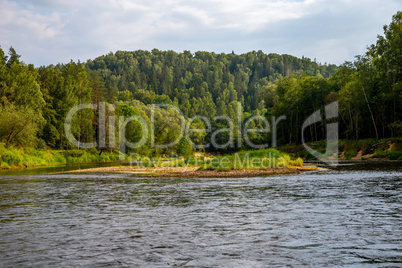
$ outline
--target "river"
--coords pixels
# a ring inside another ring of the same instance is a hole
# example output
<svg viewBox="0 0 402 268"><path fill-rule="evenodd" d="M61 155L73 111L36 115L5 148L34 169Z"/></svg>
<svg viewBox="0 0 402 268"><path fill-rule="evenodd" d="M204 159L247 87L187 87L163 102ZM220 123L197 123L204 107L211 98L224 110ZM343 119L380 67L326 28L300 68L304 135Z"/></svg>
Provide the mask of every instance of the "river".
<svg viewBox="0 0 402 268"><path fill-rule="evenodd" d="M402 230L401 211L402 161L393 161L379 162L345 162L327 172L270 177L242 178L140 178L127 174L73 174L48 174L51 170L44 169L22 173L0 173L0 267L161 267L402 267Z"/></svg>

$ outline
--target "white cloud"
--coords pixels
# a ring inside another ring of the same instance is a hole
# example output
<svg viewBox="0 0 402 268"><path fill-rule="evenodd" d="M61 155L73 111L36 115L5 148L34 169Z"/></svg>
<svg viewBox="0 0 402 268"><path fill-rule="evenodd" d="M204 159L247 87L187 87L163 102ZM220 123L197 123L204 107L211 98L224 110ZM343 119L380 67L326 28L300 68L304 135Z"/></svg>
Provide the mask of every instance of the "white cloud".
<svg viewBox="0 0 402 268"><path fill-rule="evenodd" d="M200 50L220 52L229 52L233 50L238 53L261 49L266 52L288 53L300 57L304 55L324 62L341 63L345 60L353 60L354 55L364 53L366 46L376 41L376 35L382 33L382 26L389 23L393 14L401 7L399 0L359 0L351 1L307 0L303 1L279 0L266 1L262 0L237 1L231 0L214 1L210 0L169 0L165 1L127 0L86 1L72 0L57 1L47 0L0 0L0 44L4 50L13 45L25 61L41 65L80 59L85 60L116 50L158 49L187 50Z"/></svg>
<svg viewBox="0 0 402 268"><path fill-rule="evenodd" d="M285 20L290 20L300 18L313 12L314 12L312 8L316 1L312 0L308 0L303 2L275 1L272 2L255 0L251 1L241 1L233 3L233 1L222 0L220 5L223 14L230 18L230 24L222 26L225 28L230 28L249 31L257 29L266 25L271 24ZM226 9L223 7L229 7Z"/></svg>
<svg viewBox="0 0 402 268"><path fill-rule="evenodd" d="M5 40L23 36L30 38L41 40L48 38L54 38L60 31L63 25L60 20L60 16L56 13L52 13L45 15L40 14L28 9L23 9L16 3L0 0L0 19L0 36Z"/></svg>

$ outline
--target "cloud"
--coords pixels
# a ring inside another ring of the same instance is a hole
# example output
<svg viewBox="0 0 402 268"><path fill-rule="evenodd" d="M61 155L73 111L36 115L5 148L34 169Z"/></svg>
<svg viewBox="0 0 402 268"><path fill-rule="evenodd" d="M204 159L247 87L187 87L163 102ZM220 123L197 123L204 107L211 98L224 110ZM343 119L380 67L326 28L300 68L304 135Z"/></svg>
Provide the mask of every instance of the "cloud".
<svg viewBox="0 0 402 268"><path fill-rule="evenodd" d="M59 1L45 0L0 0L0 44L4 50L13 45L24 61L38 65L62 62L67 62L71 59L83 61L115 50L158 49L179 51L188 50L195 51L199 50L221 52L232 52L241 53L260 49L268 53L285 53L301 57L303 55L320 61L340 64L346 60L352 60L355 55L364 53L366 46L375 42L377 34L381 34L383 25L391 22L391 17L400 7L398 0L359 0L351 1L307 0L303 1L277 0L273 1L253 0L245 1L223 0L216 1L208 0L169 0L165 1L125 0L88 1L68 0Z"/></svg>
<svg viewBox="0 0 402 268"><path fill-rule="evenodd" d="M27 9L22 8L16 3L1 0L0 18L0 25L2 41L7 43L7 39L22 38L41 40L48 38L54 38L60 31L63 25L60 22L60 16L56 13L47 14L46 16Z"/></svg>

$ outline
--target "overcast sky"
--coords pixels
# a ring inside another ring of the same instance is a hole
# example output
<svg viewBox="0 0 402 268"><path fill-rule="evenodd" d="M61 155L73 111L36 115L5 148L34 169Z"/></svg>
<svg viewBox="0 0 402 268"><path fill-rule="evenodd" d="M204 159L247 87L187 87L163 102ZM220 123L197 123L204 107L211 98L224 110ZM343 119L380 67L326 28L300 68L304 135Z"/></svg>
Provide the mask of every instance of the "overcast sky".
<svg viewBox="0 0 402 268"><path fill-rule="evenodd" d="M221 0L217 1L205 0L194 1L188 0L104 0L0 0L0 46L7 51L10 46L14 47L24 62L39 65L66 63L71 59L85 61L107 53L119 50L151 50L155 48L180 52L187 50L194 52L199 50L220 53L233 51L237 54L260 49L266 53L290 54L298 57L305 56L318 61L338 64L353 60L355 55L363 54L368 45L375 43L377 34L383 34L382 26L391 22L392 15L402 8L402 0L265 0Z"/></svg>

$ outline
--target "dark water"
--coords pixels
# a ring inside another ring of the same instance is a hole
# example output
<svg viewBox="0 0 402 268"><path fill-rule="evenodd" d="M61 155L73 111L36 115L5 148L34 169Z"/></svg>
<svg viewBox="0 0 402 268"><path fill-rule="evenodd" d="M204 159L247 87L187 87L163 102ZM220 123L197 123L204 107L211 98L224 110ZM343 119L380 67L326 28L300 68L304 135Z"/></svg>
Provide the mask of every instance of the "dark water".
<svg viewBox="0 0 402 268"><path fill-rule="evenodd" d="M0 267L74 267L78 266L97 267L273 267L402 267L402 231L401 210L402 162L391 162L355 164L348 162L329 172L275 177L217 179L141 178L123 174L55 174L0 176Z"/></svg>

